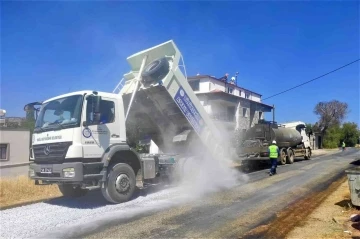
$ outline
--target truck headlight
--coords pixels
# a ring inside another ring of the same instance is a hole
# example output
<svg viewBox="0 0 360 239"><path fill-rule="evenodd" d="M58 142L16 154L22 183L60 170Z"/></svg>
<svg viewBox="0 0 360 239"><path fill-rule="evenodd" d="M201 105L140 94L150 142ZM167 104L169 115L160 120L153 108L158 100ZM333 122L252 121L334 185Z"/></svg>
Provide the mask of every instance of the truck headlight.
<svg viewBox="0 0 360 239"><path fill-rule="evenodd" d="M62 170L63 172L64 177L70 178L75 177L75 172L74 168L66 168Z"/></svg>
<svg viewBox="0 0 360 239"><path fill-rule="evenodd" d="M29 177L34 177L35 176L35 172L34 169L29 169Z"/></svg>

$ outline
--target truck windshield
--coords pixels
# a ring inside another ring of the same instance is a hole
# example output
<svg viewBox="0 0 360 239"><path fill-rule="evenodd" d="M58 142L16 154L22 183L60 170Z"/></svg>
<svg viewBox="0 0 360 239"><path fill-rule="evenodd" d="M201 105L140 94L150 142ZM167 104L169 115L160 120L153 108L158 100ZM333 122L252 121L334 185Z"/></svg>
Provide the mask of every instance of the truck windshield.
<svg viewBox="0 0 360 239"><path fill-rule="evenodd" d="M78 127L80 124L81 110L83 98L83 95L75 95L66 97L50 101L42 105L39 115L36 121L35 127L35 131L39 132L40 131L45 131L62 128L67 128Z"/></svg>

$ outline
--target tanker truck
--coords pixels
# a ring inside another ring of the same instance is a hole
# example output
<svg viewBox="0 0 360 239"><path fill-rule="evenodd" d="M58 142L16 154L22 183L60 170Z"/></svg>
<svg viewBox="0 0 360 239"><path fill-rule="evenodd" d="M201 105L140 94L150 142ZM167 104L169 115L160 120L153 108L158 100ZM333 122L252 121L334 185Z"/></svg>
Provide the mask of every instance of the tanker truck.
<svg viewBox="0 0 360 239"><path fill-rule="evenodd" d="M127 58L131 68L111 93L89 90L78 91L56 96L41 102L30 103L23 108L27 111L38 111L37 105L41 106L37 117L30 150L29 177L38 185L57 184L63 196L76 197L84 195L90 190L99 189L106 200L112 203L120 203L130 200L133 196L136 186L158 178L171 176L174 171L181 171L187 160L208 155L215 159L221 159L223 163L227 152L226 143L191 88L179 66L182 55L173 41L169 41L137 53ZM149 136L164 154L160 155L140 154L133 149L132 142L141 140Z"/></svg>
<svg viewBox="0 0 360 239"><path fill-rule="evenodd" d="M246 131L239 151L239 155L245 170L248 170L257 164L268 163L269 159L268 148L272 141L276 140L278 146L280 151L278 162L282 165L294 163L294 158L302 157L306 160L311 159L311 150L309 138L306 134L305 130L306 126L305 123L300 121L283 124L277 124L276 122L268 121L260 122Z"/></svg>

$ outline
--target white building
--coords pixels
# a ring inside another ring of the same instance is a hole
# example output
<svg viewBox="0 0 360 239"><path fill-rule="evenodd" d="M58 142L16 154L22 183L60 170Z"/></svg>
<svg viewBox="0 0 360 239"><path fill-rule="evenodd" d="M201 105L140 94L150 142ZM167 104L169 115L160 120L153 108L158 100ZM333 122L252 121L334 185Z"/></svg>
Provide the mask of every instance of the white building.
<svg viewBox="0 0 360 239"><path fill-rule="evenodd" d="M225 129L230 132L232 132L236 129L243 131L245 131L256 124L260 119L264 119L264 113L272 111L273 107L261 102L261 95L245 88L239 87L234 84L227 83L209 75L198 75L189 77L188 78L189 83L210 117L216 121L220 129Z"/></svg>
<svg viewBox="0 0 360 239"><path fill-rule="evenodd" d="M0 126L5 126L5 125L6 121L5 123L6 110L0 109Z"/></svg>
<svg viewBox="0 0 360 239"><path fill-rule="evenodd" d="M18 129L0 128L0 177L6 177L22 175L27 175L28 171L28 167L30 154L30 131L23 129Z"/></svg>

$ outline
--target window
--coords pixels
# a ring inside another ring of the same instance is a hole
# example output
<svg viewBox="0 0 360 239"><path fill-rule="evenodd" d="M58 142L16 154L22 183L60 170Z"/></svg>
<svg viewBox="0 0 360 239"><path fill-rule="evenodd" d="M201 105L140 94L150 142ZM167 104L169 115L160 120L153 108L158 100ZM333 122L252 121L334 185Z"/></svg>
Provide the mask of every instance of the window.
<svg viewBox="0 0 360 239"><path fill-rule="evenodd" d="M233 92L234 88L230 87L228 87L228 92L229 94L233 94Z"/></svg>
<svg viewBox="0 0 360 239"><path fill-rule="evenodd" d="M235 106L231 106L227 107L227 121L233 122L235 120L235 116L236 110Z"/></svg>
<svg viewBox="0 0 360 239"><path fill-rule="evenodd" d="M89 125L105 124L114 122L115 116L115 105L113 101L103 100L100 101L100 120L99 122L95 122L94 119L94 114L93 110L94 108L91 100L90 99L87 103L87 108L86 112L87 122L88 122L91 124Z"/></svg>
<svg viewBox="0 0 360 239"><path fill-rule="evenodd" d="M193 90L194 91L199 91L200 80L196 80L192 81L189 81L189 83L191 87Z"/></svg>
<svg viewBox="0 0 360 239"><path fill-rule="evenodd" d="M75 95L53 100L42 105L40 112L35 125L37 131L40 127L42 131L47 130L54 130L54 128L63 128L78 127L80 124L81 108L83 99L83 95Z"/></svg>
<svg viewBox="0 0 360 239"><path fill-rule="evenodd" d="M8 155L8 144L0 144L0 160L9 160Z"/></svg>
<svg viewBox="0 0 360 239"><path fill-rule="evenodd" d="M246 92L245 94L245 98L248 99L250 98L250 93Z"/></svg>
<svg viewBox="0 0 360 239"><path fill-rule="evenodd" d="M241 96L241 90L239 90L239 96Z"/></svg>
<svg viewBox="0 0 360 239"><path fill-rule="evenodd" d="M262 116L263 112L259 112L259 120L263 119L262 118Z"/></svg>
<svg viewBox="0 0 360 239"><path fill-rule="evenodd" d="M243 108L243 117L247 117L247 108Z"/></svg>

